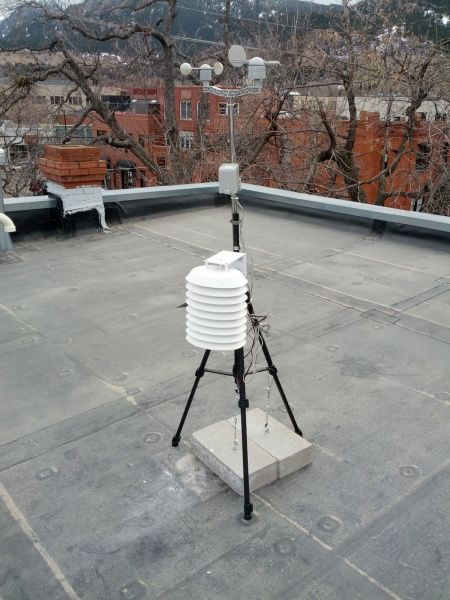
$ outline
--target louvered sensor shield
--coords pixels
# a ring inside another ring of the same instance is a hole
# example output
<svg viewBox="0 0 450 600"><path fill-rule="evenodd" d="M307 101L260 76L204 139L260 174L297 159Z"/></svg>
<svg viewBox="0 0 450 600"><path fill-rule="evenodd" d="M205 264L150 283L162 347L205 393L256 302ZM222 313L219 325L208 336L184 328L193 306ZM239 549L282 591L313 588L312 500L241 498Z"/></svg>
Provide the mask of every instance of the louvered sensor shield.
<svg viewBox="0 0 450 600"><path fill-rule="evenodd" d="M235 350L243 347L246 341L247 321L247 293L248 287L245 275L245 254L224 251L206 260L204 266L195 267L187 276L187 320L186 339L193 345L204 349L224 351Z"/></svg>

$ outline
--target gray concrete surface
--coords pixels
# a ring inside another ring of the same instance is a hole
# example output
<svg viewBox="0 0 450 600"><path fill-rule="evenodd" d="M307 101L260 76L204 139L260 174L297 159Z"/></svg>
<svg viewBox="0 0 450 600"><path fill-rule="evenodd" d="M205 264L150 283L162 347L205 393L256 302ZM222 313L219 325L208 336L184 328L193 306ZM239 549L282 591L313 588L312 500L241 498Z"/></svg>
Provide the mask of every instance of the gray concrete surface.
<svg viewBox="0 0 450 600"><path fill-rule="evenodd" d="M234 447L234 436L235 430L228 421L220 421L193 433L188 442L192 452L227 484L242 497L245 493L244 488L243 463L241 445ZM248 450L248 479L250 491L254 491L275 481L278 476L278 466L276 458L256 443L248 436L247 440Z"/></svg>
<svg viewBox="0 0 450 600"><path fill-rule="evenodd" d="M244 240L254 263L253 302L258 313L266 313L272 327L267 341L287 396L306 438L315 444L314 463L251 494L256 516L248 525L242 521L242 499L194 457L184 442L192 432L234 415L235 395L231 378L207 373L201 381L177 449L170 446L202 355L185 338L184 275L210 255L231 247L230 214L226 207L159 215L116 225L112 234L96 233L91 223L79 224L76 238L29 236L15 242L14 251L0 256L0 596L2 600L126 600L144 598L155 600L287 600L449 600L450 591L450 261L448 240L430 234L413 236L402 230L375 234L366 222L246 208L243 228ZM246 381L250 407L266 408L267 374L257 374ZM274 385L270 394L273 417L290 425ZM230 370L231 354L212 353L210 367Z"/></svg>
<svg viewBox="0 0 450 600"><path fill-rule="evenodd" d="M310 464L313 459L313 445L303 437L295 433L291 423L289 427L274 418L270 411L270 403L265 409L255 408L247 411L247 437L277 460L277 477L282 478ZM241 422L240 415L227 420L229 424L241 432Z"/></svg>

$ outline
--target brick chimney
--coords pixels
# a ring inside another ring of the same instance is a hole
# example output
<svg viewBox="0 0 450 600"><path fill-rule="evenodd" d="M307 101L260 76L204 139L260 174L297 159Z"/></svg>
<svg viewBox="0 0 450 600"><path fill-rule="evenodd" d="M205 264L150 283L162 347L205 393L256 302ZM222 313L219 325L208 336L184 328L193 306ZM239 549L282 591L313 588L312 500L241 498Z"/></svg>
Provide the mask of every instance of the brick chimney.
<svg viewBox="0 0 450 600"><path fill-rule="evenodd" d="M48 145L44 147L44 158L40 158L38 163L40 170L47 180L47 190L48 194L62 201L62 213L63 217L73 213L95 209L99 212L99 217L102 228L107 230L101 184L107 171L107 163L99 158L99 148L89 146L73 145L58 146Z"/></svg>
<svg viewBox="0 0 450 600"><path fill-rule="evenodd" d="M39 168L43 175L50 181L59 184L66 189L72 189L83 186L100 186L107 170L106 162L99 159L99 148L78 145L76 146L53 146L49 145L44 147L44 158L39 158Z"/></svg>

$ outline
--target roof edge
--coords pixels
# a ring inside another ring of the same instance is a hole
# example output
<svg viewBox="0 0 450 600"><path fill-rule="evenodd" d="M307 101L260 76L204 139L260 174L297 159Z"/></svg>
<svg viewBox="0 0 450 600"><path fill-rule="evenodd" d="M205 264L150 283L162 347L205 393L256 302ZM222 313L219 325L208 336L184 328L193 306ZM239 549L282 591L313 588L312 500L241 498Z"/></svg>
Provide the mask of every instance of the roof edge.
<svg viewBox="0 0 450 600"><path fill-rule="evenodd" d="M248 201L261 201L268 204L312 210L319 212L336 213L369 220L405 225L415 228L420 228L438 232L450 233L450 217L395 209L348 201L248 184L243 184L240 197ZM220 190L217 182L208 183L150 187L119 190L102 190L104 204L133 202L148 203L149 210L166 202L171 208L182 209L187 199L190 207L194 204L205 205L205 200L213 202ZM26 211L35 211L56 207L56 200L49 196L4 198L5 213L22 213Z"/></svg>

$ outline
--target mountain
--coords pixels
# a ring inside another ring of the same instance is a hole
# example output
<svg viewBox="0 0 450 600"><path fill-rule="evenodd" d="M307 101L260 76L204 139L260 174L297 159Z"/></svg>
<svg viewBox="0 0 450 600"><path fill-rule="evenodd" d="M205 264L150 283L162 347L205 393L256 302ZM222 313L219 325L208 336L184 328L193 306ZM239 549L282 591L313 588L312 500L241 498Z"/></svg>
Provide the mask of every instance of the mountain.
<svg viewBox="0 0 450 600"><path fill-rule="evenodd" d="M309 27L329 28L333 25L330 20L330 14L336 14L339 10L339 5L330 6L301 0L284 0L277 3L272 0L243 0L232 3L231 29L239 29L245 31L248 36L252 37L252 31L257 31L261 35L267 27L277 24L283 29L283 24L297 16L308 19ZM219 0L180 0L177 6L177 16L172 35L181 38L186 38L191 40L220 41L223 30L224 4ZM22 6L11 12L8 17L0 22L0 45L4 50L22 45L35 47L53 39L62 25L56 21L48 22L39 10L32 8L24 1ZM69 5L66 10L74 15L78 15L82 18L95 18L105 22L142 22L153 23L164 15L165 7L163 2L156 3L143 10L136 12L132 8L133 2L124 3L120 0L108 0L102 3L104 9L99 9L100 4L98 0L86 0L78 4ZM66 28L65 33L73 43L79 43L71 31ZM56 0L46 1L46 6L56 5ZM136 6L139 2L134 0Z"/></svg>
<svg viewBox="0 0 450 600"><path fill-rule="evenodd" d="M289 36L292 32L292 24L307 22L308 29L320 29L331 30L339 27L340 4L328 5L299 0L240 0L232 2L231 35L236 30L245 36L250 46L253 35L264 36L269 27L277 26L279 36ZM435 41L450 37L450 0L361 0L352 7L356 22L373 23L371 32L375 36L386 28L379 14L389 18L391 23L407 33ZM19 46L37 47L53 39L61 31L80 52L89 51L91 45L84 42L69 28L57 21L47 21L39 9L33 8L25 1L0 22L0 47L7 49ZM223 34L223 19L224 7L223 0L178 0L177 15L172 33L184 50L188 51L187 44L195 44L194 39L209 42L220 42ZM80 3L67 6L66 11L81 18L93 19L97 22L132 22L153 23L164 16L165 6L164 2L157 2L140 11L134 11L132 7L143 3L138 0L125 1L121 0L107 0L101 3L97 0L85 0ZM46 7L57 7L58 0L45 0ZM114 51L113 43L104 45L105 51ZM363 19L359 21L357 14L363 15Z"/></svg>
<svg viewBox="0 0 450 600"><path fill-rule="evenodd" d="M428 39L432 41L439 41L450 38L450 0L361 0L357 5L358 12L371 17L373 28L372 33L383 30L383 22L380 16L382 12L384 19L388 19L391 24L404 32L407 37L413 35L423 39Z"/></svg>

